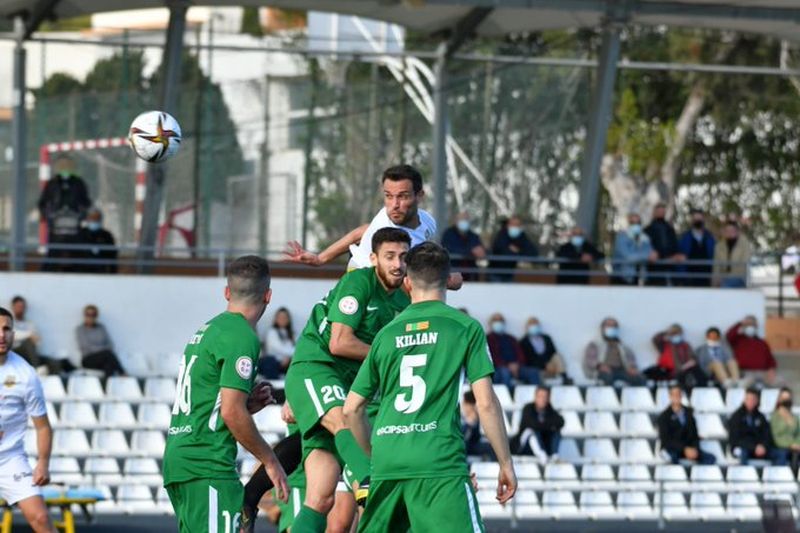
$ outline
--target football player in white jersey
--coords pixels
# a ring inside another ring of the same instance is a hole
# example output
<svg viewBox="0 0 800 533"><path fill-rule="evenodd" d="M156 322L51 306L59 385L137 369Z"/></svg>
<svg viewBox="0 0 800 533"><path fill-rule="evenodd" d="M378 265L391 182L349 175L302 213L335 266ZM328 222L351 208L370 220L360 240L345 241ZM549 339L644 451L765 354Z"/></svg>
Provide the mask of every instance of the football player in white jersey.
<svg viewBox="0 0 800 533"><path fill-rule="evenodd" d="M13 315L6 309L0 307L0 498L11 504L16 504L35 533L55 533L40 488L50 482L49 465L52 443L52 432L48 417L41 383L34 368L10 349L13 343ZM38 458L35 468L31 469L24 448L24 438L28 417L32 418L36 434Z"/></svg>

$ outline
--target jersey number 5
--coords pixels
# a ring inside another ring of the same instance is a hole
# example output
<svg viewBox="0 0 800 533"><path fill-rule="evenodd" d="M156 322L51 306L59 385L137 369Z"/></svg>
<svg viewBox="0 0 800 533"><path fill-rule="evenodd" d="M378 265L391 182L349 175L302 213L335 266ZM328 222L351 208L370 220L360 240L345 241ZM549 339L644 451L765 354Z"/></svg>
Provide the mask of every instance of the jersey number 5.
<svg viewBox="0 0 800 533"><path fill-rule="evenodd" d="M175 415L179 414L189 415L191 411L191 370L198 357L197 355L192 355L187 365L185 360L181 362L179 369L179 375L177 383L175 404L173 405L172 414Z"/></svg>
<svg viewBox="0 0 800 533"><path fill-rule="evenodd" d="M426 384L422 377L414 374L414 368L419 367L425 367L427 360L427 354L421 354L417 355L408 355L403 357L400 364L399 383L400 387L411 387L411 398L407 400L407 393L398 393L395 399L394 406L397 411L407 414L413 413L419 410L422 406L425 398L426 390Z"/></svg>

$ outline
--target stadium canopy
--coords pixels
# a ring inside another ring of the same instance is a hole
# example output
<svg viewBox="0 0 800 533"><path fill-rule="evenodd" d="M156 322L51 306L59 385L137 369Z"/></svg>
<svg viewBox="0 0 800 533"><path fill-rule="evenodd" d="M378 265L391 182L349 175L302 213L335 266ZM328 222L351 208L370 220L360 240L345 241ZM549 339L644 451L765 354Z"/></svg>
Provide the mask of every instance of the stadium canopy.
<svg viewBox="0 0 800 533"><path fill-rule="evenodd" d="M494 37L533 31L572 28L599 28L603 36L584 156L577 222L589 232L594 226L600 182L600 167L612 105L614 85L620 51L620 32L625 25L659 25L764 34L787 40L800 40L800 0L197 0L190 5L227 6L264 6L321 11L376 19L398 24L412 30L441 38L435 67L433 145L435 212L440 227L444 227L447 218L445 141L447 130L446 96L442 88L446 86L447 62L466 40L475 35ZM0 0L0 17L15 19L16 37L14 80L15 109L14 118L14 154L25 153L24 79L25 53L23 44L44 20L118 10L169 7L171 12L163 63L165 73L161 94L162 108L168 111L174 107L177 76L188 0ZM142 233L142 259L151 258L163 186L163 167L150 166ZM21 268L24 255L25 191L24 158L15 157L15 209L11 268Z"/></svg>

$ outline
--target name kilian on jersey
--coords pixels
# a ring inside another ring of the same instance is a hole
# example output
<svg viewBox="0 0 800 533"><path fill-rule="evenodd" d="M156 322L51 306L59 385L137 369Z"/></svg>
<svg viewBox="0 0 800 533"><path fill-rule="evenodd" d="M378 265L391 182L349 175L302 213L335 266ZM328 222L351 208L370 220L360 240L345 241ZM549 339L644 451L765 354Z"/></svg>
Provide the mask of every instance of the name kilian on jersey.
<svg viewBox="0 0 800 533"><path fill-rule="evenodd" d="M437 343L438 332L421 332L423 333L410 334L398 336L395 337L396 341L396 348L404 348L419 345L428 345Z"/></svg>

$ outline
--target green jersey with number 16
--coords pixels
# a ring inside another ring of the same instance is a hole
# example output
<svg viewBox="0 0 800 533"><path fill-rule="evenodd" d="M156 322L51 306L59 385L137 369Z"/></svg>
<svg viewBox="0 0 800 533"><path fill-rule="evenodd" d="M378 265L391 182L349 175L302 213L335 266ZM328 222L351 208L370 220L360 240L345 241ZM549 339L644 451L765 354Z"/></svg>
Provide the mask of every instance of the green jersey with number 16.
<svg viewBox="0 0 800 533"><path fill-rule="evenodd" d="M493 374L494 369L483 330L478 322L441 301L426 301L410 305L375 337L370 351L350 389L365 398L372 398L379 390L381 399L371 438L372 450L372 480L392 480L462 476L468 475L464 442L460 424L459 399L464 373L471 383Z"/></svg>
<svg viewBox="0 0 800 533"><path fill-rule="evenodd" d="M255 369L260 349L259 339L244 317L239 313L224 312L211 320L198 330L186 346L179 369L176 396L166 444L163 467L164 485L189 481L195 479L238 479L236 464L237 447L235 439L224 423L220 413L222 388L237 389L249 394L253 387L256 375Z"/></svg>

